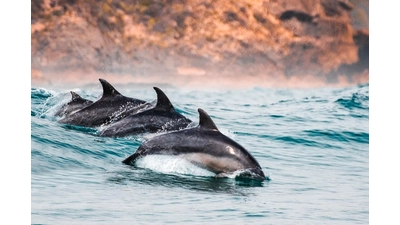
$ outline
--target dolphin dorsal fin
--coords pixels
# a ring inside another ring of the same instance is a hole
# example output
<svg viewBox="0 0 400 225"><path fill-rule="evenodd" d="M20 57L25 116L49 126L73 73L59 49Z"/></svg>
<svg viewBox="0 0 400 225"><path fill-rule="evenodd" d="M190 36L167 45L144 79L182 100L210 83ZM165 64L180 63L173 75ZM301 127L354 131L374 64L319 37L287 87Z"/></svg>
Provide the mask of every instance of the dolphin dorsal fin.
<svg viewBox="0 0 400 225"><path fill-rule="evenodd" d="M199 127L203 129L207 129L218 130L217 126L215 124L208 114L202 109L200 108L198 109L199 115Z"/></svg>
<svg viewBox="0 0 400 225"><path fill-rule="evenodd" d="M81 99L83 98L76 93L77 92L71 91L70 92L72 96L72 101L76 101Z"/></svg>
<svg viewBox="0 0 400 225"><path fill-rule="evenodd" d="M112 85L105 80L100 78L99 80L103 88L103 93L102 97L109 96L121 95Z"/></svg>
<svg viewBox="0 0 400 225"><path fill-rule="evenodd" d="M157 103L156 108L160 108L166 110L173 110L174 108L172 104L168 98L162 90L157 87L153 87L157 94Z"/></svg>

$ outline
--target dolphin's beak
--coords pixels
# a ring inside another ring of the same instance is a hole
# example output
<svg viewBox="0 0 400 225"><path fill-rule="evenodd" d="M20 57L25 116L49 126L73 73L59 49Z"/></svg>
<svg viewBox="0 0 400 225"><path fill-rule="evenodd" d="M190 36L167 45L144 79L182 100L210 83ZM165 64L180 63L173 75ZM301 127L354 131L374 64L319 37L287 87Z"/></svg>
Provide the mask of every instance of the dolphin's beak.
<svg viewBox="0 0 400 225"><path fill-rule="evenodd" d="M265 175L262 170L261 168L253 168L249 170L254 174L252 174L254 178L258 180L263 181L266 179Z"/></svg>
<svg viewBox="0 0 400 225"><path fill-rule="evenodd" d="M263 172L261 168L250 168L248 169L247 169L239 175L241 176L239 177L245 178L257 180L262 182L262 181L266 180L265 174Z"/></svg>

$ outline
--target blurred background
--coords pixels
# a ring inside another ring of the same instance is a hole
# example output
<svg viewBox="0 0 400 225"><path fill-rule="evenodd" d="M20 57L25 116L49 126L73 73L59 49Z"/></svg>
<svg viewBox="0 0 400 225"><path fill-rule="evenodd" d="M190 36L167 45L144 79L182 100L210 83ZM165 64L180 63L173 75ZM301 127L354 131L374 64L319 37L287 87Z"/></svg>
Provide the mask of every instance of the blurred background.
<svg viewBox="0 0 400 225"><path fill-rule="evenodd" d="M369 83L369 0L246 0L219 1L203 0L31 0L31 85L73 86L94 83L98 84L98 78L103 78L114 84L152 84L156 83L175 86L196 88L249 87L257 86L266 87L300 87L345 86Z"/></svg>

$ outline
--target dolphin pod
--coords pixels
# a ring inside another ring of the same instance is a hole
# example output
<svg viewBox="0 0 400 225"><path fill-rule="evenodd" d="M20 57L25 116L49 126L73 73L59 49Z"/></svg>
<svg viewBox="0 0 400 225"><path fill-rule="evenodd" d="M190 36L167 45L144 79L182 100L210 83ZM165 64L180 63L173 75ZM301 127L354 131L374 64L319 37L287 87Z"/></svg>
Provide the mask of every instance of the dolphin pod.
<svg viewBox="0 0 400 225"><path fill-rule="evenodd" d="M59 120L59 123L90 127L102 127L98 136L109 137L121 137L146 133L162 133L143 142L133 154L125 159L122 163L133 166L137 160L148 155L169 155L182 158L197 166L215 173L217 177L225 177L235 173L239 176L261 181L267 179L261 167L255 158L242 146L230 138L221 133L207 112L198 107L199 121L197 127L189 127L192 121L177 112L171 102L162 90L157 87L153 87L157 95L157 102L153 104L145 101L124 96L117 91L113 86L103 79L99 79L103 89L102 97L94 102L84 99L71 90L72 99L58 110L55 115L64 117Z"/></svg>

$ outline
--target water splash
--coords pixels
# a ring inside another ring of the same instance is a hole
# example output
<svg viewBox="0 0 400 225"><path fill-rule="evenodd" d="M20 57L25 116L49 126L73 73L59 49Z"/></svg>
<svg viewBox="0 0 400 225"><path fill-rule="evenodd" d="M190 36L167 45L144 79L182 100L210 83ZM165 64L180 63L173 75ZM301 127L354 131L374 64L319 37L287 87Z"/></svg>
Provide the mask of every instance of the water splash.
<svg viewBox="0 0 400 225"><path fill-rule="evenodd" d="M215 173L209 171L201 168L193 164L182 158L173 156L159 155L150 155L140 159L136 161L136 166L144 168L150 169L157 172L167 174L181 174L199 176L215 176Z"/></svg>

